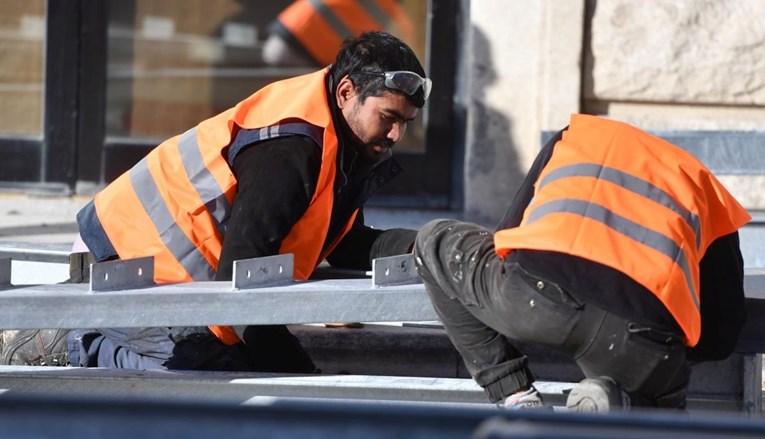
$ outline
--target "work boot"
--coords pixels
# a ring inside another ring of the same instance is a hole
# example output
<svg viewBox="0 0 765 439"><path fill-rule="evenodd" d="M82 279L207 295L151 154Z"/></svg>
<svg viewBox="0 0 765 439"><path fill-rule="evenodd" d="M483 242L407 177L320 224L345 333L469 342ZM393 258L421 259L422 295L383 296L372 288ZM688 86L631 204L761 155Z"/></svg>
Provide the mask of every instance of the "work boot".
<svg viewBox="0 0 765 439"><path fill-rule="evenodd" d="M49 329L47 330L34 330L4 331L3 338L2 364L9 365L67 366L68 358L67 336L70 330L60 329Z"/></svg>
<svg viewBox="0 0 765 439"><path fill-rule="evenodd" d="M571 391L567 399L566 406L569 411L584 413L605 413L611 411L629 410L630 404L630 398L617 382L609 377L604 376L597 378L586 378L576 385Z"/></svg>

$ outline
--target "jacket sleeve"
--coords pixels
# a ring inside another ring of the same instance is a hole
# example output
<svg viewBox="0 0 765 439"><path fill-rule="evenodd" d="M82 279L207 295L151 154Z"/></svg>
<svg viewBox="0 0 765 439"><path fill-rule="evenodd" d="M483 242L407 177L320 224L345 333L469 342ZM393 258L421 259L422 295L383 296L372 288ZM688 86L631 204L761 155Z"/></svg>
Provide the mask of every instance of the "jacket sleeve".
<svg viewBox="0 0 765 439"><path fill-rule="evenodd" d="M519 226L522 220L524 212L532 200L534 193L534 185L545 166L548 163L554 149L555 144L562 139L563 132L569 127L559 130L545 145L538 154L517 191L504 216L499 223L496 230L502 230Z"/></svg>
<svg viewBox="0 0 765 439"><path fill-rule="evenodd" d="M360 210L351 229L327 258L331 266L341 268L364 270L371 270L372 259L410 253L417 231L408 229L398 228L383 230L379 230L365 225L363 211Z"/></svg>
<svg viewBox="0 0 765 439"><path fill-rule="evenodd" d="M700 263L700 296L702 329L700 339L696 346L688 349L688 360L695 361L721 360L728 357L735 347L746 317L745 304L743 259L740 251L738 231L719 238L712 243Z"/></svg>
<svg viewBox="0 0 765 439"><path fill-rule="evenodd" d="M300 136L289 136L263 141L247 146L236 155L232 168L237 179L237 191L228 223L215 280L231 280L234 260L276 255L283 240L307 209L314 192L321 164L321 150L311 139Z"/></svg>

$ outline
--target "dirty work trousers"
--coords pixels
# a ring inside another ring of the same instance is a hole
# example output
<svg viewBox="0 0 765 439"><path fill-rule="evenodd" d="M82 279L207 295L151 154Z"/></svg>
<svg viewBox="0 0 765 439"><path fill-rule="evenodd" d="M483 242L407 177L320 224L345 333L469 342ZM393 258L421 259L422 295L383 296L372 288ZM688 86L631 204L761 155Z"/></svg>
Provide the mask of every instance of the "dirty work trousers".
<svg viewBox="0 0 765 439"><path fill-rule="evenodd" d="M690 370L685 355L686 350L680 335L645 327L580 300L545 278L527 272L517 262L500 260L494 250L493 234L478 225L450 220L435 220L425 225L418 234L415 245L416 267L424 282L434 307L449 336L476 382L484 388L492 402L497 402L509 395L532 384L534 380L527 358L512 345L508 338L548 346L573 358L587 377L608 376L618 381L631 397L633 406L684 408Z"/></svg>

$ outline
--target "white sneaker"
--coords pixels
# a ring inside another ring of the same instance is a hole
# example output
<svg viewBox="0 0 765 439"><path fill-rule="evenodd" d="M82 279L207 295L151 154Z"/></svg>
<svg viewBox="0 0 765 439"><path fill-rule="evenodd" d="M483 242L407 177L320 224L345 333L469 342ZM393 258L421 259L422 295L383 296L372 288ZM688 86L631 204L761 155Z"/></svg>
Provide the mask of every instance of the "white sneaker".
<svg viewBox="0 0 765 439"><path fill-rule="evenodd" d="M505 409L514 410L521 410L537 408L544 408L543 401L541 395L533 385L527 390L516 393L507 397L502 404Z"/></svg>

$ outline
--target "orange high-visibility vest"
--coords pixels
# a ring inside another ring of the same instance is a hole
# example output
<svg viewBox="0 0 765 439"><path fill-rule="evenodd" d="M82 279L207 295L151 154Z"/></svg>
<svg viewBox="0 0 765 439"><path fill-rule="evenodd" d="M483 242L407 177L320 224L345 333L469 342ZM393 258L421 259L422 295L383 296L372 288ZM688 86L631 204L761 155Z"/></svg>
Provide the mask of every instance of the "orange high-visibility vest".
<svg viewBox="0 0 765 439"><path fill-rule="evenodd" d="M406 14L396 0L297 0L278 15L278 21L321 66L332 63L345 38L359 35L366 31L383 30L391 23L397 25L397 32L402 39L411 41L413 26Z"/></svg>
<svg viewBox="0 0 765 439"><path fill-rule="evenodd" d="M699 284L699 263L711 243L717 238L735 232L752 218L703 164L687 152L665 141L626 124L587 115L573 115L569 127L554 147L551 157L535 184L535 193L518 227L498 231L495 235L495 247L498 255L502 258L514 249L530 249L560 252L596 262L624 273L657 296L677 321L684 333L687 345L694 346L698 341L701 331Z"/></svg>
<svg viewBox="0 0 765 439"><path fill-rule="evenodd" d="M105 188L78 216L79 223L95 224L103 230L103 239L109 242L120 259L154 256L154 276L157 283L212 280L217 269L227 220L237 188L237 181L226 159L224 149L231 144L235 130L239 128L259 130L261 140L282 135L309 135L322 147L322 161L315 192L306 211L282 242L279 254L294 253L294 278L300 280L306 280L316 267L350 229L356 214L352 215L339 237L322 251L329 227L332 210L338 140L330 112L325 82L327 69L277 82L262 89L225 112L206 120L187 132L163 142L136 165ZM238 343L238 338L229 327L210 327L219 338L229 344ZM91 250L105 247L97 237L83 235L83 239ZM97 260L107 256L96 253Z"/></svg>

